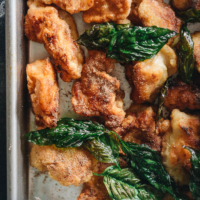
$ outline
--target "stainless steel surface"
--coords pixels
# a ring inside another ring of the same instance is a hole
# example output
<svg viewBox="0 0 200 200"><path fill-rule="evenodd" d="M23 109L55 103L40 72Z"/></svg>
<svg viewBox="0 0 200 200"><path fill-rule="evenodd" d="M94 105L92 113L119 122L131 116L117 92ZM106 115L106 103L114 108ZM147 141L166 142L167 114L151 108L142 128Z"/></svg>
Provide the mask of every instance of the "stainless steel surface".
<svg viewBox="0 0 200 200"><path fill-rule="evenodd" d="M7 96L6 94L7 102L7 178L8 176L7 184L8 198L6 199L13 200L27 200L27 192L28 194L27 185L28 176L27 169L27 165L28 165L26 153L26 145L21 139L21 135L27 132L28 118L26 117L30 115L26 112L28 112L27 102L27 92L26 85L25 68L28 56L27 53L27 41L24 36L23 31L23 23L25 7L25 1L19 0L6 0L6 80Z"/></svg>

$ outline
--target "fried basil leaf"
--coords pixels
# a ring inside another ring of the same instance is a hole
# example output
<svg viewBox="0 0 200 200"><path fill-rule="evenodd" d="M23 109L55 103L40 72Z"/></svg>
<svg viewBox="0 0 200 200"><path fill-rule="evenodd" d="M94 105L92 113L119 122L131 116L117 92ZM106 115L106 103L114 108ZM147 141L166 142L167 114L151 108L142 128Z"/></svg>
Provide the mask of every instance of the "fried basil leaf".
<svg viewBox="0 0 200 200"><path fill-rule="evenodd" d="M176 35L177 33L168 29L160 28L154 26L152 27L145 27L133 26L128 24L124 25L117 25L113 23L107 23L105 24L94 25L91 29L86 31L83 35L81 35L77 41L80 44L86 46L90 50L94 49L95 50L107 50L107 56L122 62L135 61L142 61L154 57L159 51L168 41L172 37Z"/></svg>
<svg viewBox="0 0 200 200"><path fill-rule="evenodd" d="M190 151L191 155L191 165L190 176L190 180L189 187L192 194L194 200L200 200L200 151L198 151L190 147L183 147Z"/></svg>
<svg viewBox="0 0 200 200"><path fill-rule="evenodd" d="M194 23L196 22L200 22L200 10L197 10L193 8L190 9L186 11L177 12L177 16L187 23L188 22Z"/></svg>
<svg viewBox="0 0 200 200"><path fill-rule="evenodd" d="M146 145L140 145L133 143L123 142L125 141L120 140L122 151L126 154L128 163L138 175L141 178L149 183L161 192L164 193L168 193L172 195L176 200L184 200L188 199L187 197L183 195L178 193L176 186L174 186L171 179L169 175L165 170L163 166L160 158L156 151L152 150L151 148Z"/></svg>
<svg viewBox="0 0 200 200"><path fill-rule="evenodd" d="M92 121L80 121L69 118L64 118L60 120L59 120L57 124L57 127L50 129L51 128L46 128L41 130L35 131L33 131L29 133L24 136L24 139L35 144L42 146L46 145L48 146L53 144L57 147L59 148L72 147L77 147L82 145L84 141L90 140L93 139L98 136L102 135L107 131L104 126L101 125L97 123L93 123Z"/></svg>
<svg viewBox="0 0 200 200"><path fill-rule="evenodd" d="M125 28L127 28L131 26L128 24L118 24L120 25L113 23L106 23L104 24L99 24L93 25L93 27L91 29L87 30L78 38L77 43L87 47L88 50L106 50L109 45L111 38L119 31Z"/></svg>
<svg viewBox="0 0 200 200"><path fill-rule="evenodd" d="M113 132L109 132L95 138L96 139L90 140L89 140L83 143L82 147L86 149L91 152L94 157L100 162L107 163L115 163L119 168L119 156L120 144L118 138Z"/></svg>
<svg viewBox="0 0 200 200"><path fill-rule="evenodd" d="M169 77L163 86L160 92L159 96L158 109L156 119L156 125L157 123L161 118L161 115L163 107L163 105L165 100L166 94L167 96L167 91L169 87L170 83L172 79L170 78Z"/></svg>
<svg viewBox="0 0 200 200"><path fill-rule="evenodd" d="M160 50L168 41L171 37L175 36L177 33L168 29L161 28L155 27L157 26L149 27L143 27L135 26L131 28L124 29L113 36L109 45L107 53L107 56L122 62L137 61L143 61L147 59L149 59L155 56Z"/></svg>
<svg viewBox="0 0 200 200"><path fill-rule="evenodd" d="M103 181L111 198L114 200L161 200L163 195L154 188L144 183L133 170L129 168L125 168L121 170L119 169L115 166L110 166L99 176L104 176ZM97 175L99 174L94 174Z"/></svg>
<svg viewBox="0 0 200 200"><path fill-rule="evenodd" d="M179 58L179 74L184 82L188 84L189 84L192 78L195 63L194 54L193 56L194 50L194 43L191 36L189 31L186 26L187 25L184 25L181 30L180 35L180 44L178 56Z"/></svg>

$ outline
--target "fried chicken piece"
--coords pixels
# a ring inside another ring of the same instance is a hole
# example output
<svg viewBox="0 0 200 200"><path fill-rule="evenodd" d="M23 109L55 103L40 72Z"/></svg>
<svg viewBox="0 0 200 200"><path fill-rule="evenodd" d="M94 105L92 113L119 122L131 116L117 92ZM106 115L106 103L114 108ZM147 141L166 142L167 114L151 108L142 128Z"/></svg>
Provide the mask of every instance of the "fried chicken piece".
<svg viewBox="0 0 200 200"><path fill-rule="evenodd" d="M82 73L80 81L75 82L72 88L72 97L71 102L73 106L73 110L78 114L85 116L98 116L102 115L105 120L105 125L109 127L115 127L120 125L123 120L125 116L125 112L123 110L123 102L124 94L119 88L121 83L117 79L113 77L108 74L114 67L114 60L107 58L105 53L96 51L91 51L90 56L86 59L86 63L84 64Z"/></svg>
<svg viewBox="0 0 200 200"><path fill-rule="evenodd" d="M170 86L168 89L166 98L165 99L164 106L171 110L177 108L181 110L183 110L187 108L192 110L199 109L200 109L200 89L196 86L192 85L188 85L183 82L184 81L179 80L175 80L174 82L175 84Z"/></svg>
<svg viewBox="0 0 200 200"><path fill-rule="evenodd" d="M151 106L140 104L132 104L130 108L127 111L127 116L123 121L121 126L114 129L113 129L116 133L120 135L124 141L129 142L140 144L145 144L152 148L152 149L156 151L160 151L161 145L161 139L159 135L155 133L155 121L156 115Z"/></svg>
<svg viewBox="0 0 200 200"><path fill-rule="evenodd" d="M171 7L163 2L154 0L142 0L142 1L138 9L138 12L139 18L144 26L155 26L163 28L167 28L174 31L179 32L181 27L182 23L180 19L176 17L175 13L171 8Z"/></svg>
<svg viewBox="0 0 200 200"><path fill-rule="evenodd" d="M92 7L94 4L94 0L72 0L74 1L70 0L35 0L35 2L43 3L48 5L53 4L57 5L57 6L66 11L72 14L77 13L81 11L85 11Z"/></svg>
<svg viewBox="0 0 200 200"><path fill-rule="evenodd" d="M200 150L200 123L199 116L191 115L185 113L178 110L179 109L175 109L172 111L171 118L171 130L165 133L163 137L162 144L162 152L161 152L163 164L164 164L165 168L169 174L175 181L176 183L180 185L184 185L189 183L189 173L191 166L190 159L191 155L190 152L182 147L183 145L191 147L195 149Z"/></svg>
<svg viewBox="0 0 200 200"><path fill-rule="evenodd" d="M48 171L49 176L53 179L59 182L61 185L66 186L73 185L77 186L80 185L85 182L89 181L93 175L93 173L92 172L97 162L95 159L88 151L81 148L56 148L54 145L50 146L43 146L33 145L30 155L30 162L31 166L43 172L47 172Z"/></svg>
<svg viewBox="0 0 200 200"><path fill-rule="evenodd" d="M196 10L200 10L200 0L172 0L172 5L179 10L184 11L189 9L190 8L195 8Z"/></svg>
<svg viewBox="0 0 200 200"><path fill-rule="evenodd" d="M88 10L83 12L83 20L87 23L95 22L96 23L103 23L113 21L123 20L127 18L130 12L131 4L131 0L94 0L94 6L92 7Z"/></svg>
<svg viewBox="0 0 200 200"><path fill-rule="evenodd" d="M135 25L151 26L155 26L163 28L167 28L174 31L179 32L182 24L180 19L175 16L175 12L171 9L171 7L163 2L163 0L133 0L132 2L130 15L128 17L132 22Z"/></svg>
<svg viewBox="0 0 200 200"><path fill-rule="evenodd" d="M35 120L37 125L42 127L46 126L51 128L56 126L57 124L58 113L59 97L59 90L57 82L56 74L53 66L48 57L47 59L43 60L38 60L35 62L27 65L26 69L27 75L27 80L28 84L27 84L32 104L33 111L35 115L36 119Z"/></svg>
<svg viewBox="0 0 200 200"><path fill-rule="evenodd" d="M194 32L196 33L192 34L191 35L193 39L194 45L194 54L195 62L196 62L195 66L199 73L200 73L200 32Z"/></svg>
<svg viewBox="0 0 200 200"><path fill-rule="evenodd" d="M51 6L47 7L38 6L38 4L29 2L28 4L30 8L29 9L27 14L25 18L25 35L31 40L38 42L44 43L44 45L49 54L53 57L55 62L58 67L56 68L60 68L59 72L61 72L61 77L64 81L69 82L73 79L77 79L80 78L81 74L83 59L82 52L75 42L73 41L69 27L67 23L59 17L57 9Z"/></svg>
<svg viewBox="0 0 200 200"><path fill-rule="evenodd" d="M130 84L133 89L131 94L131 98L135 103L152 102L154 101L158 94L168 77L169 77L177 72L177 57L173 49L171 48L167 45L165 45L156 56L150 59L140 62L136 62L136 64L135 65L131 64L127 64L126 67L126 75L128 80Z"/></svg>

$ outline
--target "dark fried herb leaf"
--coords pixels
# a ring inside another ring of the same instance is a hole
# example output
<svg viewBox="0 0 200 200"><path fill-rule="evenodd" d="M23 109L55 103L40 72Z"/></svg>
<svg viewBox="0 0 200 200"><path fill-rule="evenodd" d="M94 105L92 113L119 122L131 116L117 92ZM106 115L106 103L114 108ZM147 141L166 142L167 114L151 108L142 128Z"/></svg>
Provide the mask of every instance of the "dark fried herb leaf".
<svg viewBox="0 0 200 200"><path fill-rule="evenodd" d="M94 49L99 50L107 50L107 56L122 62L135 61L142 61L154 57L159 51L168 41L172 37L176 35L177 33L168 29L160 28L154 26L152 27L143 27L128 25L130 24L124 25L117 25L113 23L107 23L105 24L93 25L92 29L88 30L82 35L81 35L77 41L80 44L86 46L90 50Z"/></svg>
<svg viewBox="0 0 200 200"><path fill-rule="evenodd" d="M183 147L190 151L191 155L191 163L190 178L190 182L189 187L192 194L194 200L200 200L200 151L198 151L190 147Z"/></svg>
<svg viewBox="0 0 200 200"><path fill-rule="evenodd" d="M180 41L179 56L179 74L184 82L188 84L189 84L192 78L194 67L195 61L193 53L194 53L194 43L191 36L189 31L186 26L187 25L184 25L181 30L180 35Z"/></svg>
<svg viewBox="0 0 200 200"><path fill-rule="evenodd" d="M88 50L106 50L109 45L111 39L113 35L114 35L119 31L125 28L129 28L131 26L128 24L119 24L119 25L112 22L113 23L99 24L95 24L91 29L87 30L78 38L77 43L87 47Z"/></svg>
<svg viewBox="0 0 200 200"><path fill-rule="evenodd" d="M149 27L143 27L135 26L135 27L124 29L113 36L109 45L107 53L107 56L122 62L137 61L142 61L154 57L160 50L168 41L171 37L175 36L177 33L168 29L161 28L155 27L157 26Z"/></svg>
<svg viewBox="0 0 200 200"><path fill-rule="evenodd" d="M60 120L59 120L57 124L57 127L51 129L47 128L41 130L35 131L33 131L25 135L24 138L30 142L34 143L41 146L54 144L55 146L59 148L72 147L77 147L82 145L84 141L90 140L105 133L106 129L101 125L97 123L94 123L90 121L80 121L69 118L64 118Z"/></svg>
<svg viewBox="0 0 200 200"><path fill-rule="evenodd" d="M140 145L133 143L123 142L125 141L120 140L122 151L126 154L128 163L141 178L149 183L157 189L163 193L169 193L177 200L189 199L187 197L178 193L175 186L172 183L172 181L169 175L165 170L163 166L160 158L156 151L152 150L151 148L146 145Z"/></svg>
<svg viewBox="0 0 200 200"><path fill-rule="evenodd" d="M101 175L99 175L104 177L103 181L111 198L114 200L161 200L163 195L154 188L144 183L133 170L134 169L126 168L120 170L115 166L109 166ZM99 174L94 174L97 175Z"/></svg>
<svg viewBox="0 0 200 200"><path fill-rule="evenodd" d="M170 78L169 77L163 86L160 92L159 97L158 108L156 120L156 125L157 123L161 118L161 115L163 107L163 105L165 100L166 94L167 96L167 91L169 87L170 83L172 79Z"/></svg>
<svg viewBox="0 0 200 200"><path fill-rule="evenodd" d="M196 22L200 22L200 10L197 11L196 9L192 8L186 11L180 11L182 12L178 11L177 14L177 16L187 23L188 22L194 23Z"/></svg>
<svg viewBox="0 0 200 200"><path fill-rule="evenodd" d="M34 143L41 146L50 145L54 145L59 148L73 147L77 147L81 146L86 149L89 150L96 159L101 162L110 163L114 163L119 167L119 161L118 163L120 144L118 138L114 133L108 130L102 125L89 121L80 121L69 118L63 118L58 121L56 128L51 129L47 128L42 130L37 131L33 131L25 135L24 138L30 142Z"/></svg>
<svg viewBox="0 0 200 200"><path fill-rule="evenodd" d="M119 168L119 156L120 144L118 138L113 132L109 132L95 138L96 139L90 140L89 140L83 143L82 147L90 151L95 158L100 162L107 163L115 163Z"/></svg>

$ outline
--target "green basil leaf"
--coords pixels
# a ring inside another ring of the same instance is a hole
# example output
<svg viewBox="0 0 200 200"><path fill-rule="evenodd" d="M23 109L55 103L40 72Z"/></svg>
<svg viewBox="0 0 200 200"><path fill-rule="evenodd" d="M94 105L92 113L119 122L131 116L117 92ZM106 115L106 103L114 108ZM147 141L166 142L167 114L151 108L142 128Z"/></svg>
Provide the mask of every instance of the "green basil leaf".
<svg viewBox="0 0 200 200"><path fill-rule="evenodd" d="M200 200L200 151L198 151L190 147L185 147L184 145L184 148L190 151L191 155L191 165L190 176L190 180L189 187L192 194L194 200Z"/></svg>
<svg viewBox="0 0 200 200"><path fill-rule="evenodd" d="M156 151L152 150L151 148L146 145L140 145L133 143L123 142L125 141L120 140L122 151L126 154L128 163L141 178L149 183L157 189L163 193L169 193L177 200L189 199L187 197L183 195L178 193L177 189L173 184L171 179L169 175L165 170L163 166L160 158Z"/></svg>
<svg viewBox="0 0 200 200"><path fill-rule="evenodd" d="M119 156L120 144L117 136L113 132L109 132L95 138L95 139L84 142L82 146L84 148L91 152L94 157L100 162L107 163L115 163L120 169L119 164Z"/></svg>
<svg viewBox="0 0 200 200"><path fill-rule="evenodd" d="M80 121L69 118L64 118L60 120L59 120L57 124L57 127L51 129L47 128L41 130L35 131L33 131L29 133L24 136L24 139L41 146L48 145L48 146L53 144L57 147L59 148L72 147L77 147L82 145L84 141L90 140L93 139L98 136L102 135L107 131L104 126L101 125L97 123L93 123L92 121Z"/></svg>
<svg viewBox="0 0 200 200"><path fill-rule="evenodd" d="M120 24L118 25L114 23L107 23L105 24L99 24L93 25L93 27L91 29L87 30L78 38L77 43L87 47L90 50L106 50L109 45L111 39L113 35L114 35L118 32L117 31L123 30L122 29L130 27L130 25L128 24Z"/></svg>
<svg viewBox="0 0 200 200"><path fill-rule="evenodd" d="M200 10L197 10L193 8L192 8L186 11L183 11L179 12L181 11L176 12L177 16L187 23L188 22L193 22L191 23L200 22Z"/></svg>
<svg viewBox="0 0 200 200"><path fill-rule="evenodd" d="M103 181L111 198L114 200L161 200L163 195L154 188L144 183L133 170L134 169L125 168L121 170L119 169L115 166L110 166L99 176L104 176ZM99 174L94 174L97 175Z"/></svg>
<svg viewBox="0 0 200 200"><path fill-rule="evenodd" d="M184 82L188 84L189 84L192 78L195 63L194 54L194 43L191 36L189 31L186 26L187 25L184 25L181 30L180 35L180 41L181 41L178 55L179 59L179 74Z"/></svg>
<svg viewBox="0 0 200 200"><path fill-rule="evenodd" d="M169 77L163 86L161 90L159 95L158 108L156 119L156 125L157 123L161 118L161 115L163 107L163 105L165 100L166 94L167 96L167 91L169 87L171 80L172 80L171 77L170 78Z"/></svg>
<svg viewBox="0 0 200 200"><path fill-rule="evenodd" d="M135 61L142 61L154 57L160 50L168 41L172 37L176 35L177 33L168 29L160 28L154 26L152 27L143 27L135 26L127 24L123 25L123 24L118 25L113 23L107 23L105 24L101 24L95 25L89 30L85 31L85 33L81 35L77 41L77 43L86 46L90 50L107 50L107 56L122 62Z"/></svg>
<svg viewBox="0 0 200 200"><path fill-rule="evenodd" d="M171 37L175 36L177 33L168 29L161 28L155 27L157 26L149 27L144 27L134 26L134 27L121 30L114 35L111 40L108 48L107 55L109 57L117 60L122 62L137 61L143 61L147 59L149 59L155 56L160 50L168 41Z"/></svg>

